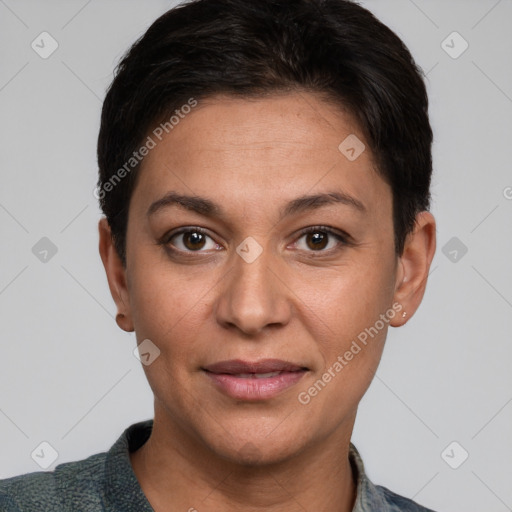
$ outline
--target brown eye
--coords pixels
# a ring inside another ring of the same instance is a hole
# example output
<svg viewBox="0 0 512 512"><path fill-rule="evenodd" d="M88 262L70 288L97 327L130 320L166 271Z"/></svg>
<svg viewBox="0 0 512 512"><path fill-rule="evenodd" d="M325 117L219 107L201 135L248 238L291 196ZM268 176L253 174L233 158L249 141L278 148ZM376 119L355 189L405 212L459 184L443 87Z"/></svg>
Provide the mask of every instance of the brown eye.
<svg viewBox="0 0 512 512"><path fill-rule="evenodd" d="M323 249L327 246L328 240L328 235L323 232L318 231L306 234L306 243L309 248L314 250Z"/></svg>
<svg viewBox="0 0 512 512"><path fill-rule="evenodd" d="M320 226L316 227L314 226L302 230L301 236L296 243L296 247L307 252L329 252L348 244L347 238L342 235L335 232L330 229Z"/></svg>
<svg viewBox="0 0 512 512"><path fill-rule="evenodd" d="M202 233L194 232L190 232L183 234L183 243L188 249L193 250L202 249L205 243L205 237Z"/></svg>
<svg viewBox="0 0 512 512"><path fill-rule="evenodd" d="M167 243L171 245L178 250L184 252L198 252L204 250L215 249L218 247L211 237L201 230L196 228L191 228L187 229L184 229L170 236Z"/></svg>

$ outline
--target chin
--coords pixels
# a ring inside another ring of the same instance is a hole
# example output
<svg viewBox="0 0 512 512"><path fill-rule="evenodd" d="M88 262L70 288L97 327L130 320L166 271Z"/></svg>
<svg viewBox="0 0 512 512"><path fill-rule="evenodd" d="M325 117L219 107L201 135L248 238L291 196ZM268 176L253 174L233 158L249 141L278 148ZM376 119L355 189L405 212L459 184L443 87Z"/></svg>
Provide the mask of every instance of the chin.
<svg viewBox="0 0 512 512"><path fill-rule="evenodd" d="M231 434L231 436L224 435L220 440L210 445L210 448L219 456L237 465L255 467L259 467L283 463L297 456L304 448L307 442L303 435L295 432L290 432L290 425L283 425L284 429L280 436L277 436L275 431L269 430L262 427L253 427L252 431L243 434L241 433L237 435L231 429L227 429ZM265 431L271 432L267 437Z"/></svg>
<svg viewBox="0 0 512 512"><path fill-rule="evenodd" d="M254 468L261 467L266 467L283 463L292 458L296 455L296 448L275 446L274 444L267 446L257 445L248 440L240 449L236 451L231 450L226 458L236 465Z"/></svg>

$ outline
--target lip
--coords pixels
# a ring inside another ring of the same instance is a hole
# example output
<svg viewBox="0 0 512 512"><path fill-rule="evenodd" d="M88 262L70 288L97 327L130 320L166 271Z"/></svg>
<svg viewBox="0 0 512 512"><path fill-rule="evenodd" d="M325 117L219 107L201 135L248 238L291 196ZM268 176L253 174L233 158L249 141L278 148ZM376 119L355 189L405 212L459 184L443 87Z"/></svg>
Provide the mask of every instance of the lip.
<svg viewBox="0 0 512 512"><path fill-rule="evenodd" d="M260 401L269 399L276 396L296 384L307 372L308 368L290 362L277 359L271 359L249 362L238 359L218 362L202 368L206 375L213 383L217 389L234 399L246 401ZM257 376L258 375L279 372L279 374L272 376Z"/></svg>

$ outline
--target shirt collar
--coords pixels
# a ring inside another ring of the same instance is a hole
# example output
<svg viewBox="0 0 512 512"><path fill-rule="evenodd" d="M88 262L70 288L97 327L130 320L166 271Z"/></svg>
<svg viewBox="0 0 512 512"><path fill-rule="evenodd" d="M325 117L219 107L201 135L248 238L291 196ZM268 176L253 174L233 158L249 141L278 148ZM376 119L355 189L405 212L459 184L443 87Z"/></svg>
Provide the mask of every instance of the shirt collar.
<svg viewBox="0 0 512 512"><path fill-rule="evenodd" d="M356 476L357 488L357 494L355 503L352 512L371 512L375 510L379 510L379 512L386 512L391 511L389 504L383 495L369 479L366 474L362 459L358 451L354 445L350 442L349 454L349 458L353 471Z"/></svg>
<svg viewBox="0 0 512 512"><path fill-rule="evenodd" d="M152 419L133 424L127 428L107 453L105 465L105 487L104 492L107 504L106 511L111 512L125 512L135 510L142 512L154 512L142 490L131 465L129 454L144 444L151 434L153 423Z"/></svg>

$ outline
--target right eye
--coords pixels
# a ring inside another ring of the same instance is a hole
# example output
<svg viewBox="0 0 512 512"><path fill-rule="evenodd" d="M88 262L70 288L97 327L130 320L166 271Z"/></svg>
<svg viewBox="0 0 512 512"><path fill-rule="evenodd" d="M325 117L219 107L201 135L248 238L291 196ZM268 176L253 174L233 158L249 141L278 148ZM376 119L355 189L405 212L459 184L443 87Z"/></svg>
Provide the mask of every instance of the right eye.
<svg viewBox="0 0 512 512"><path fill-rule="evenodd" d="M183 252L203 252L203 250L215 250L219 248L219 246L202 228L196 227L185 227L187 228L182 228L166 237L166 245L172 245L171 249Z"/></svg>

